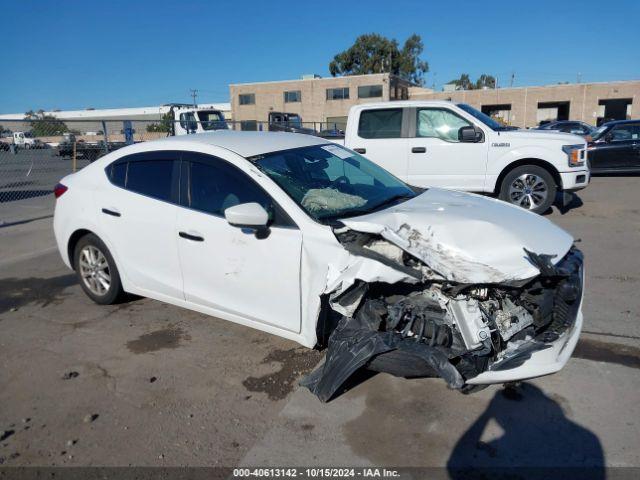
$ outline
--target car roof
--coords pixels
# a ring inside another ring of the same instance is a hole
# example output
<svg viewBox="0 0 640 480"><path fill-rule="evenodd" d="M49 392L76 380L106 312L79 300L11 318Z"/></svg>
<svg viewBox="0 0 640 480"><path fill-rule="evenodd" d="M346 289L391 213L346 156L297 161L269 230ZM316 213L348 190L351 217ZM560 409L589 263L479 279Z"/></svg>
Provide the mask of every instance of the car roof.
<svg viewBox="0 0 640 480"><path fill-rule="evenodd" d="M633 123L640 123L640 119L632 119L628 120L616 120L607 122L601 125L602 126L610 126L622 124Z"/></svg>
<svg viewBox="0 0 640 480"><path fill-rule="evenodd" d="M217 131L171 137L156 141L169 142L191 142L221 147L234 152L245 158L272 152L310 146L332 143L320 137L309 135L284 132L267 132L245 131L219 130Z"/></svg>

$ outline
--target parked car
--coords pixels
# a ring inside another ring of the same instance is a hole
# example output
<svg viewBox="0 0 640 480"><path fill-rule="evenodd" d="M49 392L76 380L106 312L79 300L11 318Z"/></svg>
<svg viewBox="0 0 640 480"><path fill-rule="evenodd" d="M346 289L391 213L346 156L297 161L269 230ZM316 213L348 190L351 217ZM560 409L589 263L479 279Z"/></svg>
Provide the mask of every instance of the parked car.
<svg viewBox="0 0 640 480"><path fill-rule="evenodd" d="M584 122L578 121L554 121L546 123L541 123L535 130L550 131L556 131L574 134L586 137L591 135L596 129L595 127Z"/></svg>
<svg viewBox="0 0 640 480"><path fill-rule="evenodd" d="M352 106L349 112L344 142L334 141L355 150L410 184L422 187L435 186L497 195L500 199L538 213L546 211L552 204L558 191L570 192L585 188L589 182L589 172L586 161L586 141L579 136L553 132L538 132L530 130L512 130L501 125L490 117L468 105L441 101L401 101Z"/></svg>
<svg viewBox="0 0 640 480"><path fill-rule="evenodd" d="M303 127L302 119L298 114L281 112L269 112L268 117L268 131L276 131L314 135L317 133L314 129Z"/></svg>
<svg viewBox="0 0 640 480"><path fill-rule="evenodd" d="M624 120L608 122L602 125L593 133L588 149L588 153L591 170L595 173L634 172L640 172L640 120Z"/></svg>
<svg viewBox="0 0 640 480"><path fill-rule="evenodd" d="M0 151L9 151L10 149L10 144L9 144L5 142L0 141Z"/></svg>
<svg viewBox="0 0 640 480"><path fill-rule="evenodd" d="M543 217L491 198L437 188L415 189L355 152L318 137L284 133L222 131L135 144L108 154L55 186L54 232L64 264L75 270L82 289L97 304L111 304L127 293L150 297L278 335L309 347L329 348L325 365L306 378L305 384L323 400L328 400L354 371L362 367L403 376L440 376L453 388L470 391L483 385L526 379L559 371L571 356L582 327L582 257L570 235Z"/></svg>

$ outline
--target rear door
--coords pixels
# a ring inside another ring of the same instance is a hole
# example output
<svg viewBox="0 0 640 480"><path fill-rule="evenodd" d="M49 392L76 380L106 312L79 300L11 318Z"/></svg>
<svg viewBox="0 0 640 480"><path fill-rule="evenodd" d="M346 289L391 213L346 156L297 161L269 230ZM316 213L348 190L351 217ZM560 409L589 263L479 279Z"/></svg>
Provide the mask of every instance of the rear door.
<svg viewBox="0 0 640 480"><path fill-rule="evenodd" d="M424 107L412 109L412 138L408 138L408 180L410 184L422 186L434 186L472 191L480 191L484 190L488 149L486 139L476 143L463 143L458 140L458 132L461 127L474 125L452 110L442 107Z"/></svg>
<svg viewBox="0 0 640 480"><path fill-rule="evenodd" d="M184 151L182 171L182 197L177 219L177 238L186 301L294 332L300 332L300 270L302 235L299 229L263 189L244 172L229 162L209 155ZM268 230L259 231L231 226L224 217L224 210L234 205L256 201L270 212L271 220Z"/></svg>
<svg viewBox="0 0 640 480"><path fill-rule="evenodd" d="M381 166L402 180L407 180L407 146L405 114L405 108L374 108L362 110L358 119L357 131L353 135L349 147Z"/></svg>
<svg viewBox="0 0 640 480"><path fill-rule="evenodd" d="M182 283L177 253L176 224L180 151L157 151L130 155L122 158L109 165L105 171L111 183L95 192L95 199L102 228L115 248L120 268L134 285L140 289L183 300Z"/></svg>

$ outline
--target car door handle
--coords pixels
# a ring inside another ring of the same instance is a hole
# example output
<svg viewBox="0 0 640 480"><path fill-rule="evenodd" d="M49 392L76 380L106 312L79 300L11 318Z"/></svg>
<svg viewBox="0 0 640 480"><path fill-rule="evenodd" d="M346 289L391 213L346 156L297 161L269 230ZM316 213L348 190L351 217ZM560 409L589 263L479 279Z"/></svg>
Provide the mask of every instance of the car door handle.
<svg viewBox="0 0 640 480"><path fill-rule="evenodd" d="M102 208L102 213L116 217L120 217L121 215L121 213L114 209L112 209Z"/></svg>
<svg viewBox="0 0 640 480"><path fill-rule="evenodd" d="M205 238L199 235L190 234L186 232L180 231L179 234L180 237L192 241L203 242Z"/></svg>
<svg viewBox="0 0 640 480"><path fill-rule="evenodd" d="M364 154L366 153L366 149L364 148L354 148L354 151L360 154Z"/></svg>
<svg viewBox="0 0 640 480"><path fill-rule="evenodd" d="M412 153L426 153L426 147L413 147L411 150Z"/></svg>

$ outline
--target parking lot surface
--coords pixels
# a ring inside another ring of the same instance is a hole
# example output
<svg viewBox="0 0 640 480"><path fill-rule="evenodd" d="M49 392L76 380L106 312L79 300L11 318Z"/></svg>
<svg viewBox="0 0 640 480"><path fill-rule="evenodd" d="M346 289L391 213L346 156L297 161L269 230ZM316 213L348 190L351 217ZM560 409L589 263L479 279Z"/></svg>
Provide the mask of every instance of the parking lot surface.
<svg viewBox="0 0 640 480"><path fill-rule="evenodd" d="M448 390L441 379L404 380L381 373L357 383L326 405L296 383L321 360L323 355L270 335L145 298L106 308L95 305L82 293L73 273L65 268L54 248L50 217L0 228L0 434L0 462L5 465L134 465L281 466L285 465L416 466L640 466L640 295L636 294L640 283L640 213L637 177L597 177L569 206L546 217L582 240L579 246L585 252L587 275L584 333L573 358L559 374L527 382L515 391L493 386L471 396Z"/></svg>

